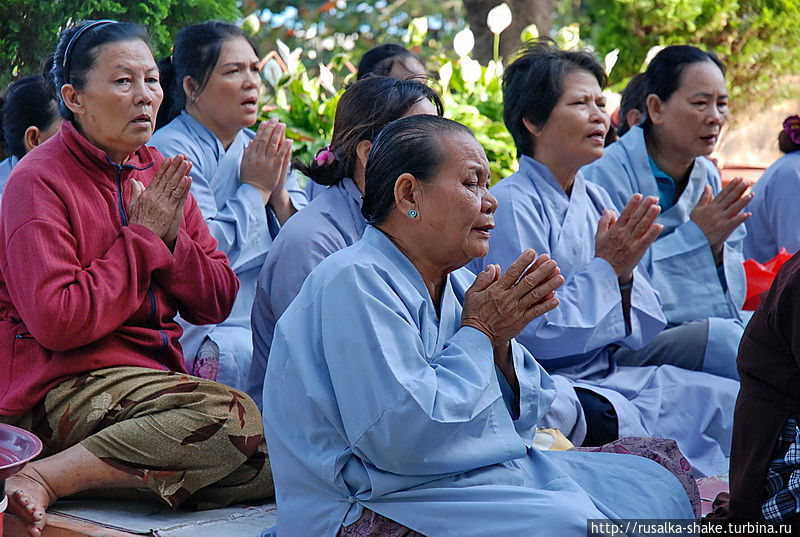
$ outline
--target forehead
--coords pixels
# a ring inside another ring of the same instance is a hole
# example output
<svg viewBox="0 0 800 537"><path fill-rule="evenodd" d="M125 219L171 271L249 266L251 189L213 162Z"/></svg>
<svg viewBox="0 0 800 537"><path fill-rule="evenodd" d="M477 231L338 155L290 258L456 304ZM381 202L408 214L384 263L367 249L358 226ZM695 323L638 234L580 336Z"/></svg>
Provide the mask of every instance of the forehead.
<svg viewBox="0 0 800 537"><path fill-rule="evenodd" d="M249 42L243 37L236 36L225 40L222 44L217 65L224 65L227 63L249 63L254 61L258 61L258 58Z"/></svg>
<svg viewBox="0 0 800 537"><path fill-rule="evenodd" d="M447 159L443 166L449 167L466 168L474 168L484 170L488 170L489 164L484 150L480 143L470 134L465 132L453 132L440 138L441 149L447 155Z"/></svg>
<svg viewBox="0 0 800 537"><path fill-rule="evenodd" d="M434 105L431 101L426 98L422 98L415 103L414 103L402 117L405 117L417 115L437 115L437 111Z"/></svg>
<svg viewBox="0 0 800 537"><path fill-rule="evenodd" d="M683 92L692 93L700 91L709 93L726 91L726 86L724 76L722 72L717 65L710 61L694 62L686 67L681 74L680 81L679 91Z"/></svg>
<svg viewBox="0 0 800 537"><path fill-rule="evenodd" d="M94 69L108 70L120 67L131 68L136 68L153 69L157 68L151 51L147 44L138 39L108 43L99 48L94 63Z"/></svg>
<svg viewBox="0 0 800 537"><path fill-rule="evenodd" d="M594 94L598 94L603 93L595 76L588 71L581 69L571 71L565 74L562 80L562 94L578 92L588 92Z"/></svg>

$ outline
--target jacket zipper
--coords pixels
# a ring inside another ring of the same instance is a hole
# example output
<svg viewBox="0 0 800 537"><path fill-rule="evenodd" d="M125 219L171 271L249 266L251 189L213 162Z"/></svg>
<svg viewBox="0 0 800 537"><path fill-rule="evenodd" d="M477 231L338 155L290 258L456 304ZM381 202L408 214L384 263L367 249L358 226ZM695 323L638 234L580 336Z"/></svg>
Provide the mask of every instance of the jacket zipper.
<svg viewBox="0 0 800 537"><path fill-rule="evenodd" d="M34 340L35 338L28 332L23 332L25 333L16 334L15 337L17 339Z"/></svg>

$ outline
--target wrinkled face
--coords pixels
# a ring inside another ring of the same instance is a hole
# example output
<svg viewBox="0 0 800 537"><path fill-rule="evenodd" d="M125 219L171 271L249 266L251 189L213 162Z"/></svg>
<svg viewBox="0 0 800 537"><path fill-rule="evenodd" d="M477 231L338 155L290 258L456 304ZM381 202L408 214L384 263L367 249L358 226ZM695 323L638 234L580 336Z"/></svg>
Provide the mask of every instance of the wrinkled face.
<svg viewBox="0 0 800 537"><path fill-rule="evenodd" d="M421 200L418 207L420 215L411 225L419 226L417 238L424 245L429 258L435 265L443 267L460 267L477 257L483 257L488 253L490 232L495 227L493 214L497 207L497 200L489 193L490 169L484 150L474 137L467 133L454 133L441 138L440 147L446 158L435 177L430 182L422 184Z"/></svg>
<svg viewBox="0 0 800 537"><path fill-rule="evenodd" d="M605 109L606 101L596 77L587 71L580 70L567 73L564 78L562 94L552 111L547 121L534 135L534 158L543 162L542 155L548 155L547 159L572 163L573 167L580 167L595 161L603 155L605 137L610 125L610 116Z"/></svg>
<svg viewBox="0 0 800 537"><path fill-rule="evenodd" d="M112 156L118 155L127 156L148 141L153 133L157 112L163 98L157 65L148 46L141 39L111 43L101 47L97 53L93 68L88 72L85 87L76 91L75 104L68 100L67 104L75 115L85 137Z"/></svg>
<svg viewBox="0 0 800 537"><path fill-rule="evenodd" d="M688 157L707 156L713 152L722 127L726 122L729 115L728 94L723 74L719 68L711 61L691 63L682 73L679 87L666 102L660 102L660 109L653 109L653 97L648 99L648 108L660 142L669 146L678 152Z"/></svg>
<svg viewBox="0 0 800 537"><path fill-rule="evenodd" d="M210 75L207 84L199 94L187 94L187 101L199 111L203 120L211 123L208 127L215 132L235 133L256 123L258 112L258 100L262 84L258 67L258 57L249 42L241 37L234 37L223 42L218 60Z"/></svg>

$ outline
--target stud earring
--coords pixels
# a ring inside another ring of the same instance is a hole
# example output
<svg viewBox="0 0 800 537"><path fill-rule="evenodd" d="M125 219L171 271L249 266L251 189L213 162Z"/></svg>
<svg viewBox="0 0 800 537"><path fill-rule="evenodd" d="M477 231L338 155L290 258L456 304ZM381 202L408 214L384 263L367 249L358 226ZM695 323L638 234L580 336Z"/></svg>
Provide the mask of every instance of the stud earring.
<svg viewBox="0 0 800 537"><path fill-rule="evenodd" d="M407 214L410 218L415 219L417 218L419 213L414 209L410 209Z"/></svg>

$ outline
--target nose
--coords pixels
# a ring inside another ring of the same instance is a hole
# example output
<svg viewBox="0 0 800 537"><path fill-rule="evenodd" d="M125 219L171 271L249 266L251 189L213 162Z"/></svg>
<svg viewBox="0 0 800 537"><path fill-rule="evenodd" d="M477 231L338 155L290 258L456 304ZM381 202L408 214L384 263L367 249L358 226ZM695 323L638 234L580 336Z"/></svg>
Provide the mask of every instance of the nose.
<svg viewBox="0 0 800 537"><path fill-rule="evenodd" d="M710 112L707 117L708 123L712 125L721 125L725 123L727 119L727 117L723 112L719 110L718 106L715 104L709 107L710 108Z"/></svg>
<svg viewBox="0 0 800 537"><path fill-rule="evenodd" d="M600 107L594 102L592 101L590 111L590 121L594 123L601 123L606 124L606 127L610 122L610 115L605 109Z"/></svg>
<svg viewBox="0 0 800 537"><path fill-rule="evenodd" d="M497 198L495 197L487 190L485 195L482 200L482 212L485 214L491 214L495 213L499 205Z"/></svg>
<svg viewBox="0 0 800 537"><path fill-rule="evenodd" d="M244 79L244 83L243 85L245 89L250 89L254 87L259 87L261 83L260 72L258 71L248 69L247 74Z"/></svg>
<svg viewBox="0 0 800 537"><path fill-rule="evenodd" d="M133 95L135 104L140 105L150 105L160 94L160 85L157 92L150 88L143 78L138 80L137 80L134 86L135 90Z"/></svg>

